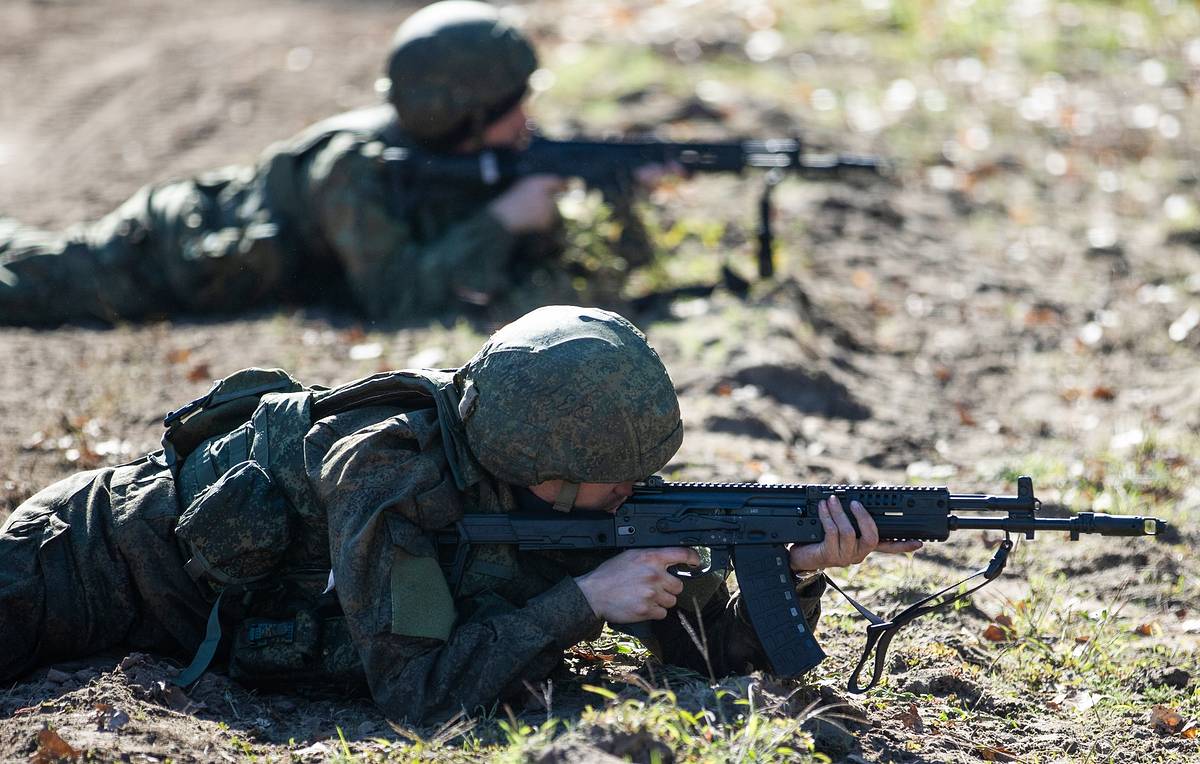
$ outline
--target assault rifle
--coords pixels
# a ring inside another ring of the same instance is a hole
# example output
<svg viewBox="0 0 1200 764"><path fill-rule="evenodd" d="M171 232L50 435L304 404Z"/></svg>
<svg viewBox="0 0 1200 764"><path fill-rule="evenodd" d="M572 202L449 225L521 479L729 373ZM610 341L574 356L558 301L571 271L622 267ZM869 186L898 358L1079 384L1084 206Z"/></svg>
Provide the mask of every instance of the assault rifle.
<svg viewBox="0 0 1200 764"><path fill-rule="evenodd" d="M514 544L523 550L613 550L664 547L708 547L712 564L692 576L715 570L736 570L738 585L752 623L776 676L793 677L810 670L825 658L797 605L786 545L819 543L825 535L816 510L821 500L835 495L848 510L850 501L859 501L875 520L881 540L945 541L953 530L1002 530L1006 535L989 564L962 581L926 597L887 620L876 615L842 592L869 622L865 650L847 685L853 693L873 688L881 676L887 648L895 633L914 618L943 608L994 580L1002 572L1013 544L1010 534L1023 534L1031 540L1038 531L1066 532L1075 541L1082 533L1115 536L1155 535L1164 532L1167 523L1156 518L1083 512L1071 517L1038 516L1040 501L1034 497L1031 477L1021 476L1016 497L950 493L947 488L873 485L767 485L732 483L672 483L653 477L635 486L633 495L614 513L578 511L568 513L519 511L508 514L467 515L457 524L451 580L460 575L472 544ZM873 676L865 686L858 684L859 675L876 646ZM962 592L961 585L981 576L982 581Z"/></svg>
<svg viewBox="0 0 1200 764"><path fill-rule="evenodd" d="M809 179L830 180L865 174L881 175L885 170L885 162L876 156L851 154L807 154L799 139L777 139L712 142L673 142L651 139L593 140L589 139L555 140L536 136L525 149L493 149L467 154L436 153L408 147L390 147L382 154L399 188L427 188L449 183L459 187L504 187L518 178L536 173L579 178L588 186L599 190L610 200L624 197L638 168L651 164L679 163L686 173L743 173L748 167L765 171L764 187L758 206L758 272L763 279L774 274L771 192L789 170Z"/></svg>

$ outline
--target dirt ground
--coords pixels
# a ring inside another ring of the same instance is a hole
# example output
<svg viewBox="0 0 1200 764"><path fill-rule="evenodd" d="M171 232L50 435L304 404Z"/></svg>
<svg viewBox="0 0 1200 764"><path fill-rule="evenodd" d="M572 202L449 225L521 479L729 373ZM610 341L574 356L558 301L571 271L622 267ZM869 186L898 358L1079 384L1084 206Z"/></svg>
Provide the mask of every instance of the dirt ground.
<svg viewBox="0 0 1200 764"><path fill-rule="evenodd" d="M992 130L991 146L964 157L941 144L978 142L967 123L907 126L920 139L887 138L887 131L841 133L788 93L726 102L715 129L738 135L754 125L808 124L820 140L853 150L906 151L894 181L867 186L785 183L776 194L784 273L743 300L721 292L642 319L677 382L689 435L668 471L681 479L781 482L938 482L962 491L1013 492L1018 471L1049 479L1051 488L1038 494L1049 507L1133 512L1167 482L1173 531L1160 541L1062 543L1046 536L1020 545L1007 579L980 606L992 612L1023 597L1027 580L1068 580L1073 607L1085 611L1120 601L1127 624L1155 622L1164 664L1195 665L1200 492L1194 481L1200 458L1200 222L1195 215L1198 66L1175 50L1168 83L1183 95L1156 101L1163 114L1179 113L1183 133L1169 146L1098 117L1098 129L1064 147L1052 131L1005 130L986 113L976 116ZM376 102L374 86L392 31L411 4L371 1L8 0L0 11L0 216L55 229L105 214L146 182L253 159L262 148L331 113ZM162 414L204 392L214 378L247 366L281 366L308 383L331 384L391 367L458 365L477 347L478 334L465 324L383 332L319 307L98 329L72 326L52 331L0 328L0 518L45 484L81 469L118 463L157 446ZM0 760L24 760L39 750L38 731L49 723L71 747L99 759L201 761L258 757L299 760L383 756L404 739L367 701L252 693L213 673L187 694L170 686L175 667L151 656L116 655L45 669L0 692ZM1198 755L1194 740L1154 734L1140 705L1129 713L1127 741L1074 730L1067 711L1015 726L1001 721L1029 708L1004 704L981 682L946 667L896 672L895 684L914 695L968 698L989 720L930 741L901 710L844 698L861 717L845 734L819 727L817 748L846 761L1070 760L1184 760ZM552 62L571 61L569 45L605 45L607 30L656 20L645 4L549 2L518 7ZM655 200L667 219L733 215L729 196L752 203L753 188L729 180L689 184ZM980 666L978 637L989 617L977 608L908 638L918 655L954 654ZM792 68L810 77L887 78L871 55L833 48L794 55ZM1083 68L1072 84L1122 113L1148 97L1133 68L1121 76ZM977 539L960 539L920 555L923 574L948 579L983 563L989 553ZM628 94L612 124L625 127L690 105L651 89ZM859 637L833 623L835 659L819 685L831 693ZM849 580L884 596L912 579L900 564ZM701 4L691 11L704 52L728 16ZM556 100L551 89L544 105L548 123L566 124L571 99ZM747 205L741 239L753 225Z"/></svg>

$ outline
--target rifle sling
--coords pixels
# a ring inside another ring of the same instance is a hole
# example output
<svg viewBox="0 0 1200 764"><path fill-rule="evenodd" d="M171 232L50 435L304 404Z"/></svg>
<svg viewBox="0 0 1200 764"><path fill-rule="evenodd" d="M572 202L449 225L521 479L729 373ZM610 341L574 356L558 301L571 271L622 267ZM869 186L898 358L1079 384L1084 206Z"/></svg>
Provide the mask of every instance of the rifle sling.
<svg viewBox="0 0 1200 764"><path fill-rule="evenodd" d="M881 677L888 648L892 639L900 629L920 616L940 610L977 591L995 579L1003 570L1013 543L1007 535L988 565L960 581L921 599L890 619L885 619L869 610L844 591L826 575L825 581L838 592L870 623L867 628L866 641L862 655L847 683L847 689L854 694L862 693L874 687ZM875 654L873 672L867 685L859 685L859 677L873 650ZM947 594L978 577L983 577L983 581L967 589L947 598Z"/></svg>

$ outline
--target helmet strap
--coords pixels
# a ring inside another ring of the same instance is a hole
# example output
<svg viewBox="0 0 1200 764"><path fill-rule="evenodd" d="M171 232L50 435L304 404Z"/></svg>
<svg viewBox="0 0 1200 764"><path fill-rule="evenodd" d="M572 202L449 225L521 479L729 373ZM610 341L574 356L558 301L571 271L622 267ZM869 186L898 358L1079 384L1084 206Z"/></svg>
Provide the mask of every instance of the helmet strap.
<svg viewBox="0 0 1200 764"><path fill-rule="evenodd" d="M573 508L580 486L578 483L563 481L553 504L553 509L560 512L568 512Z"/></svg>

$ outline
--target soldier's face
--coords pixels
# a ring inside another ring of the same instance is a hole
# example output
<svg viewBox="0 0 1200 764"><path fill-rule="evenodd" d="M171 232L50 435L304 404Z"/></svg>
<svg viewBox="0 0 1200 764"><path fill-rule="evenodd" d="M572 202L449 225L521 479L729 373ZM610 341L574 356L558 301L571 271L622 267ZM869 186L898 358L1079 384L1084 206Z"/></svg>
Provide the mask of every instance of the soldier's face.
<svg viewBox="0 0 1200 764"><path fill-rule="evenodd" d="M602 511L614 514L623 502L633 494L633 481L617 483L604 483L586 482L580 484L573 508L579 510ZM547 502L554 502L562 486L563 480L552 480L528 487L537 496Z"/></svg>
<svg viewBox="0 0 1200 764"><path fill-rule="evenodd" d="M482 134L482 142L485 147L498 148L519 148L528 140L529 132L527 124L528 118L524 102L515 106L502 116L487 126Z"/></svg>
<svg viewBox="0 0 1200 764"><path fill-rule="evenodd" d="M575 509L601 511L615 513L622 503L633 494L633 481L620 483L582 483L579 488L574 507Z"/></svg>

